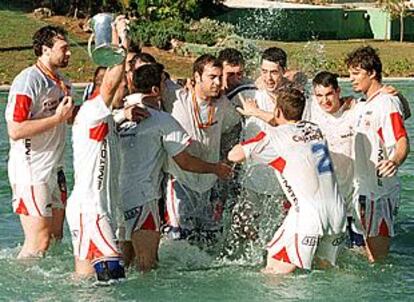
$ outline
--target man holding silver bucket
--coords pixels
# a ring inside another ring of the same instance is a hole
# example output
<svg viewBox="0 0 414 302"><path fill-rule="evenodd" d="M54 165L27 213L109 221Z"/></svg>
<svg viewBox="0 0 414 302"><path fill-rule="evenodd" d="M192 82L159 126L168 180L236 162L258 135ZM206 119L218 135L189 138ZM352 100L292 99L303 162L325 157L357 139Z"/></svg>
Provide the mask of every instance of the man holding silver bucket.
<svg viewBox="0 0 414 302"><path fill-rule="evenodd" d="M96 24L95 29L96 41L96 46L91 56L96 64L108 67L104 76L99 92L96 96L85 101L74 119L73 132L74 167L75 183L73 191L68 201L67 218L71 231L75 260L75 273L81 277L86 277L96 274L99 283L110 284L125 278L125 273L120 251L116 243L114 234L116 207L116 202L119 202L117 176L117 160L116 153L117 142L114 133L114 124L110 108L114 102L123 97L126 91L125 68L125 51L129 43L126 32L127 28L127 20L122 16L117 17L114 23L110 14L100 14L94 17ZM102 42L102 35L102 31L107 31L106 40ZM120 41L121 47L117 47Z"/></svg>

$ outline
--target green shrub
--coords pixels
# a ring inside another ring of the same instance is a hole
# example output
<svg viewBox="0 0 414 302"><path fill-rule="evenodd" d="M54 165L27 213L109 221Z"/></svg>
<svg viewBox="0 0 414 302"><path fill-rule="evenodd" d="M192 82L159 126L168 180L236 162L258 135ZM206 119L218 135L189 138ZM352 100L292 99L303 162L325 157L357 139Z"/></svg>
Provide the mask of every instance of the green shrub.
<svg viewBox="0 0 414 302"><path fill-rule="evenodd" d="M165 49L169 48L170 40L173 38L180 40L183 40L187 26L183 21L175 19L171 20L155 21L145 21L141 20L134 22L131 26L131 34L133 42L142 44L147 46L151 45L155 46L159 48Z"/></svg>
<svg viewBox="0 0 414 302"><path fill-rule="evenodd" d="M204 18L199 21L192 21L190 25L190 30L185 35L185 41L189 43L206 44L210 46L215 44L222 39L234 34L235 30L233 25L226 23L213 20L206 18Z"/></svg>

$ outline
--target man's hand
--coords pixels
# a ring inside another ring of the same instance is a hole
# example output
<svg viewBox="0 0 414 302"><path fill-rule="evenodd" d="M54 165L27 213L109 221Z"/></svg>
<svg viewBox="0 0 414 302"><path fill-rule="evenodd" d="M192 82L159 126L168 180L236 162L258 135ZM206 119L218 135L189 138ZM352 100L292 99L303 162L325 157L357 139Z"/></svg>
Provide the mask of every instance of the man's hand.
<svg viewBox="0 0 414 302"><path fill-rule="evenodd" d="M57 108L56 109L55 115L59 123L65 122L65 121L69 120L72 116L73 111L74 107L74 104L71 96L65 96L59 104Z"/></svg>
<svg viewBox="0 0 414 302"><path fill-rule="evenodd" d="M239 98L241 103L243 107L244 108L237 107L236 109L241 115L246 116L255 116L259 115L259 111L260 111L256 102L256 100L249 98L245 99L241 93L239 96Z"/></svg>
<svg viewBox="0 0 414 302"><path fill-rule="evenodd" d="M215 173L219 178L223 180L230 180L233 174L233 168L227 164L223 162L218 162L216 165Z"/></svg>
<svg viewBox="0 0 414 302"><path fill-rule="evenodd" d="M151 115L150 114L146 108L137 105L133 105L133 106L126 107L124 110L125 116L126 119L130 121L137 122L137 123L149 117Z"/></svg>
<svg viewBox="0 0 414 302"><path fill-rule="evenodd" d="M376 167L378 171L379 176L382 177L390 177L394 176L397 172L398 170L398 166L396 162L392 160L383 160L379 162Z"/></svg>
<svg viewBox="0 0 414 302"><path fill-rule="evenodd" d="M116 34L115 38L113 35L113 40L114 38L113 44L117 45L119 41L117 40L120 40L121 45L126 49L128 49L129 45L129 38L128 33L129 29L128 25L129 21L125 16L126 15L119 15L119 17L118 15L113 23L113 34L114 36L114 32Z"/></svg>

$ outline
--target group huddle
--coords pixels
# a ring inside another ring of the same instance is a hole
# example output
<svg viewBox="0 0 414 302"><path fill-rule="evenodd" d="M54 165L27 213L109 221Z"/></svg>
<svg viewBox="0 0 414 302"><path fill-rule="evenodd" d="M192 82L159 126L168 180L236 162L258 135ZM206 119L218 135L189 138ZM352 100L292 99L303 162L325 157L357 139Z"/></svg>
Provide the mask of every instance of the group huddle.
<svg viewBox="0 0 414 302"><path fill-rule="evenodd" d="M261 217L259 202L279 203L284 219L267 245L266 273L285 274L295 270L334 266L344 244L363 247L369 261L377 261L387 256L399 202L400 184L396 173L410 151L404 120L411 115L408 103L396 90L381 83L382 62L375 50L368 46L355 49L346 59L353 91L364 94L364 98L342 97L336 74L321 70L312 80L312 93L305 93L303 73L287 70L287 54L277 46L263 50L259 77L255 82L243 77L244 60L241 52L231 48L223 49L217 57L206 53L195 60L191 79L175 82L154 58L131 45L126 30L126 19L120 16L113 27L113 42L128 51L124 63L106 68L97 67L93 83L86 89L83 104L76 107L71 97L71 86L58 71L69 64L70 53L65 31L61 27L46 26L34 33L33 42L37 63L21 72L14 80L10 90L6 112L10 146L8 173L13 195L13 210L19 216L26 237L18 258L42 257L52 241L61 239L65 215L71 232L76 273L80 276L96 275L98 281L110 283L125 278L125 267L132 266L145 273L156 266L161 231L166 240L180 240L214 242L223 233L222 209L229 211L232 222L236 223L247 202L257 214L240 229L247 232L243 238L254 243L257 236L256 222ZM63 159L67 124L72 124L74 183L73 192L67 192Z"/></svg>

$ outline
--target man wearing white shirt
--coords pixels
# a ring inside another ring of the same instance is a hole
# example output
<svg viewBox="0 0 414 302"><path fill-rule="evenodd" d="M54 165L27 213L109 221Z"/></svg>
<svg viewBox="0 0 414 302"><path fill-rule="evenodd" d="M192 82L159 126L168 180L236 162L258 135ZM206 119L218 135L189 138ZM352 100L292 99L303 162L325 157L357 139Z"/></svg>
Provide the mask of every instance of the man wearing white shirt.
<svg viewBox="0 0 414 302"><path fill-rule="evenodd" d="M105 74L97 94L83 103L74 120L73 128L74 176L74 188L68 201L67 212L67 219L71 231L75 264L75 272L78 276L87 277L95 274L99 282L111 283L125 278L125 273L121 258L121 254L114 235L116 206L119 201L117 162L116 150L117 144L114 124L110 108L115 100L122 98L126 89L125 68L125 62L109 68ZM128 39L126 35L126 19L120 15L116 20L112 32L113 42L117 44L120 36L123 47L128 48Z"/></svg>
<svg viewBox="0 0 414 302"><path fill-rule="evenodd" d="M52 238L61 239L67 194L63 166L64 151L66 132L66 121L71 118L74 106L70 94L71 86L60 74L59 69L67 66L71 55L65 30L59 27L51 26L45 26L37 31L33 37L33 46L37 60L36 64L23 70L14 80L10 89L7 106L5 114L10 142L8 169L9 180L12 187L14 212L19 215L25 238L23 246L17 258L41 257L48 248Z"/></svg>
<svg viewBox="0 0 414 302"><path fill-rule="evenodd" d="M161 196L161 186L163 178L162 168L169 156L181 169L195 173L214 174L218 177L225 178L231 173L231 168L223 163L211 163L203 161L191 155L186 151L191 141L190 137L174 118L168 113L161 110L161 98L165 73L162 64L156 64L147 64L134 71L133 82L133 94L126 97L125 105L128 111L131 106L138 106L145 107L151 115L146 119L139 122L126 121L118 126L119 131L121 163L120 176L119 180L126 228L125 233L125 241L131 241L134 250L136 267L141 271L148 271L156 265L159 240L160 220L158 206L158 201ZM133 259L125 259L129 264Z"/></svg>
<svg viewBox="0 0 414 302"><path fill-rule="evenodd" d="M394 234L394 220L399 201L400 185L397 175L398 168L405 160L409 152L409 145L407 132L404 125L402 105L398 98L382 92L382 63L376 51L372 47L368 46L359 48L349 54L346 60L352 85L354 91L363 93L368 97L366 101L358 103L356 110L357 118L355 126L355 141L354 145L355 159L355 189L353 201L356 220L354 226L358 233L362 234L366 241L366 250L369 261L373 262L385 258L389 252L390 239Z"/></svg>
<svg viewBox="0 0 414 302"><path fill-rule="evenodd" d="M172 115L191 137L191 143L188 148L188 153L203 160L210 162L218 162L220 155L220 144L222 133L229 131L239 122L239 116L234 108L224 96L220 96L222 71L222 64L212 55L203 55L195 60L193 67L193 73L195 84L194 89L186 90L175 90L174 98L169 100ZM167 185L167 208L171 237L178 238L188 237L195 230L197 234L206 231L208 237L220 229L220 209L217 209L215 201L211 199L211 190L216 183L218 176L211 174L197 174L184 171L170 158L167 170L169 177Z"/></svg>
<svg viewBox="0 0 414 302"><path fill-rule="evenodd" d="M273 123L278 126L261 132L257 136L234 147L227 157L230 161L239 162L249 158L267 165L272 168L284 192L292 205L283 223L276 232L267 247L268 254L265 272L279 274L291 273L298 268L311 269L314 264L327 265L335 265L337 257L342 245L346 223L346 210L338 190L336 181L326 142L319 128L314 124L304 121L300 121L305 105L305 97L299 90L288 88L280 91L277 97L277 103L274 113Z"/></svg>

